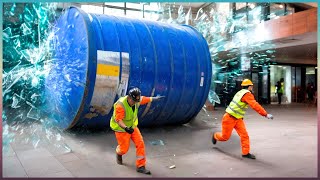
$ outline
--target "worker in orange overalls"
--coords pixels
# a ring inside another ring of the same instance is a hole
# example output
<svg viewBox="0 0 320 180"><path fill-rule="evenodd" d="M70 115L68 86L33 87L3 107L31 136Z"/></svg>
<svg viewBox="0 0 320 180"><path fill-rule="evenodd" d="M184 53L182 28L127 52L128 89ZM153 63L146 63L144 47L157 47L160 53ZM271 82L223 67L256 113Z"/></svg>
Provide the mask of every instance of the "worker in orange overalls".
<svg viewBox="0 0 320 180"><path fill-rule="evenodd" d="M147 174L151 174L151 172L145 168L146 164L145 149L143 138L137 126L138 124L138 109L140 105L146 104L152 101L159 100L165 96L147 97L141 96L141 92L139 88L132 88L127 96L119 98L117 102L114 104L114 108L113 115L110 121L110 126L113 131L115 131L115 135L118 143L116 150L116 156L118 164L122 165L122 155L126 154L129 149L130 141L130 137L135 144L136 148L136 162L137 172Z"/></svg>
<svg viewBox="0 0 320 180"><path fill-rule="evenodd" d="M242 150L242 157L253 159L256 157L252 154L250 154L250 146L249 137L245 125L243 118L248 107L248 105L261 115L266 117L269 119L273 119L272 115L267 113L265 109L256 101L252 93L253 83L248 79L244 79L241 85L243 89L237 92L227 108L222 120L222 132L217 132L213 134L212 138L212 142L214 145L218 141L227 141L230 137L233 129L235 129L240 137L241 144Z"/></svg>

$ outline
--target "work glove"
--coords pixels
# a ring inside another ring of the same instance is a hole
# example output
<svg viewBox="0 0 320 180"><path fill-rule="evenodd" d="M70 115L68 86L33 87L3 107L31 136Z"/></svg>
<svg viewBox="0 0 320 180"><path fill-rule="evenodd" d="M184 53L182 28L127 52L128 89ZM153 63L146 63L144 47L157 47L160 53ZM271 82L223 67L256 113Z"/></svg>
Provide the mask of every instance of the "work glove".
<svg viewBox="0 0 320 180"><path fill-rule="evenodd" d="M273 115L271 114L267 114L266 118L267 117L269 119L273 119Z"/></svg>
<svg viewBox="0 0 320 180"><path fill-rule="evenodd" d="M126 127L125 130L127 133L131 134L135 131L134 130L131 126L130 128Z"/></svg>
<svg viewBox="0 0 320 180"><path fill-rule="evenodd" d="M162 96L158 95L156 97L152 97L152 100L155 101L159 100L165 97L166 96Z"/></svg>

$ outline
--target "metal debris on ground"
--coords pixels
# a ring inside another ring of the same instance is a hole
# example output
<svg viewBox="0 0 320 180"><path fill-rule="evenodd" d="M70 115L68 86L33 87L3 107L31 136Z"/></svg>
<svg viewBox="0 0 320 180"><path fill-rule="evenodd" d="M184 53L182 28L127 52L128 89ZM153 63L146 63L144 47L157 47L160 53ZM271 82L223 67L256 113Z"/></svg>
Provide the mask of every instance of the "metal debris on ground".
<svg viewBox="0 0 320 180"><path fill-rule="evenodd" d="M161 140L153 140L155 141L151 141L150 144L153 145L164 145L164 142Z"/></svg>
<svg viewBox="0 0 320 180"><path fill-rule="evenodd" d="M172 169L177 168L175 167L177 166L173 165L168 168Z"/></svg>
<svg viewBox="0 0 320 180"><path fill-rule="evenodd" d="M202 106L202 110L206 113L208 117L210 116L207 111L206 108L207 108L205 104L203 108ZM208 121L202 120L206 122Z"/></svg>

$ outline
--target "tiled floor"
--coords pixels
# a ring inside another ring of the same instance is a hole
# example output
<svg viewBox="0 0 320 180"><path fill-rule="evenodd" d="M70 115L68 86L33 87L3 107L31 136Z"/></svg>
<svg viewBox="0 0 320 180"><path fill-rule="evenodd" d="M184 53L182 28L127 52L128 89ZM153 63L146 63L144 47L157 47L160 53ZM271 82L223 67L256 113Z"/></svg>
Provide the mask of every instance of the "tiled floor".
<svg viewBox="0 0 320 180"><path fill-rule="evenodd" d="M192 122L185 125L173 127L163 127L155 129L141 129L145 141L147 156L147 166L152 172L152 177L317 177L317 109L303 104L292 104L288 105L269 105L264 108L275 116L273 121L260 116L252 110L248 110L245 120L251 143L251 152L257 156L257 160L242 159L241 155L239 138L235 131L228 142L218 142L214 147L210 139L213 131L219 131L221 126L221 118L224 112L224 108L219 108L213 112L209 112L209 116L202 110ZM35 149L31 142L27 143L23 140L28 138L18 135L3 154L3 177L151 177L147 175L140 174L135 171L135 148L132 142L129 152L124 157L124 166L117 165L115 161L115 154L116 140L113 133L109 131L102 131L93 133L62 133L62 140L57 144L44 141L40 141ZM65 143L70 149L64 148ZM175 165L173 169L168 168ZM160 139L164 144L159 143Z"/></svg>

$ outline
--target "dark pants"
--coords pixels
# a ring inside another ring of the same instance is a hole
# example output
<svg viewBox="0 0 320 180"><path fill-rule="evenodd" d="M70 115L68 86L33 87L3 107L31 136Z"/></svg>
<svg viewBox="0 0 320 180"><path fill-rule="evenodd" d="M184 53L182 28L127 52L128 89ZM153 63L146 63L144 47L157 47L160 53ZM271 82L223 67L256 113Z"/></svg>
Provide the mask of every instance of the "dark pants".
<svg viewBox="0 0 320 180"><path fill-rule="evenodd" d="M308 100L311 101L313 100L313 94L315 93L309 92L308 95Z"/></svg>
<svg viewBox="0 0 320 180"><path fill-rule="evenodd" d="M283 94L281 93L277 93L278 95L278 104L281 104L281 99Z"/></svg>

